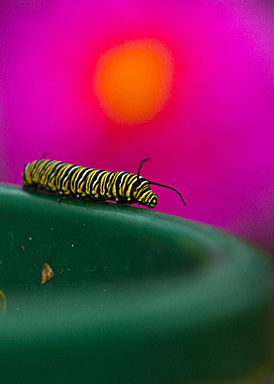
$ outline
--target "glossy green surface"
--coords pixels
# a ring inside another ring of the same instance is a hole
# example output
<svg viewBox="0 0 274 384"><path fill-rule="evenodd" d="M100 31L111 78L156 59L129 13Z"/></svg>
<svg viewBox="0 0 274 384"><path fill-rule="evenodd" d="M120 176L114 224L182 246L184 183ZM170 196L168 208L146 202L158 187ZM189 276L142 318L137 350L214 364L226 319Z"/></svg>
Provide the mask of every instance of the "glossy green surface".
<svg viewBox="0 0 274 384"><path fill-rule="evenodd" d="M5 384L22 383L38 383L159 384L242 382L256 380L263 367L273 359L273 284L272 265L261 251L238 238L204 225L153 211L108 203L82 202L70 198L57 204L57 197L0 185L0 287L6 298L6 312L4 317L4 300L0 301L0 365L0 382ZM53 269L56 276L41 286L41 271L46 261Z"/></svg>

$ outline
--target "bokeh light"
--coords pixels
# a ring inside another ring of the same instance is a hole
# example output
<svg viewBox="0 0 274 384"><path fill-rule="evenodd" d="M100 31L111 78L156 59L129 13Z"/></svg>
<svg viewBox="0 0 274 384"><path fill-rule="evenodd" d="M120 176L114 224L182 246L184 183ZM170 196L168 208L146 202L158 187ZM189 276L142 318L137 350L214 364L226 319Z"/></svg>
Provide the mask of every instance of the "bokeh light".
<svg viewBox="0 0 274 384"><path fill-rule="evenodd" d="M126 42L108 51L102 55L98 62L94 82L95 91L101 105L108 115L115 121L119 123L130 124L141 123L152 119L162 108L170 95L173 73L173 63L171 55L163 45L154 40L138 40Z"/></svg>

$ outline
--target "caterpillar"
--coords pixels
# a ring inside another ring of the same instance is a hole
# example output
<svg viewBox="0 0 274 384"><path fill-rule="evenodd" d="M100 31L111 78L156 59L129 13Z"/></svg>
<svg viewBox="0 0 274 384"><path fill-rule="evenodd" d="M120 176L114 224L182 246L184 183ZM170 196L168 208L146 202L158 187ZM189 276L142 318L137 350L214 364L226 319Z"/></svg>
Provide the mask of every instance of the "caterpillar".
<svg viewBox="0 0 274 384"><path fill-rule="evenodd" d="M150 188L150 184L156 185L171 189L178 194L185 205L186 204L181 194L174 188L161 184L149 181L142 177L140 173L143 162L151 159L147 158L140 162L137 175L125 172L111 172L69 164L65 162L43 159L43 155L40 160L36 160L25 165L24 166L22 181L23 188L26 189L30 187L58 193L62 196L73 195L80 199L88 198L99 201L110 200L115 201L120 204L136 204L143 205L149 208L155 208L158 201L158 197Z"/></svg>

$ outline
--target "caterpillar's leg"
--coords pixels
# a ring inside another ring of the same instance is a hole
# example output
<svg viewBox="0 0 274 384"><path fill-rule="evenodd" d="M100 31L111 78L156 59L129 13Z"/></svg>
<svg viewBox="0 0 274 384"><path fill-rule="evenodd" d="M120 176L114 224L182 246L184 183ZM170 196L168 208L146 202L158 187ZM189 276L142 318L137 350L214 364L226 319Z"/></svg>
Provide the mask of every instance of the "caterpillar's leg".
<svg viewBox="0 0 274 384"><path fill-rule="evenodd" d="M118 205L122 205L120 206L124 205L122 206L127 205L131 205L131 203L125 200L126 201L117 201L116 204Z"/></svg>
<svg viewBox="0 0 274 384"><path fill-rule="evenodd" d="M63 200L67 199L69 196L63 196L57 199L58 204L59 203Z"/></svg>
<svg viewBox="0 0 274 384"><path fill-rule="evenodd" d="M71 197L71 194L67 193L64 193L64 192L60 190L59 193L61 196L61 197L57 199L58 204L59 203L63 200L67 199L67 198Z"/></svg>
<svg viewBox="0 0 274 384"><path fill-rule="evenodd" d="M88 198L84 195L78 194L76 196L78 200L82 201L87 199Z"/></svg>
<svg viewBox="0 0 274 384"><path fill-rule="evenodd" d="M46 190L46 189L43 185L39 184L38 183L37 188L38 192L42 192Z"/></svg>

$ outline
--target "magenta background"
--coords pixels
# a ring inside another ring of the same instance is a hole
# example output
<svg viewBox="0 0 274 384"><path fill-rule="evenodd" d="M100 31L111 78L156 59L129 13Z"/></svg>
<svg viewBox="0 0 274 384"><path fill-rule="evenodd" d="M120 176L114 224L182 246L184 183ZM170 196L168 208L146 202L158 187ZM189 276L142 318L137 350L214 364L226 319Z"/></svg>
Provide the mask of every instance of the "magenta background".
<svg viewBox="0 0 274 384"><path fill-rule="evenodd" d="M136 173L140 159L151 157L152 161L144 164L142 175L150 180L170 185L181 191L187 203L186 209L175 194L158 186L153 188L160 196L156 210L216 225L246 237L274 252L274 132L274 5L266 1L151 1L29 0L0 1L0 181L20 183L22 164L39 158L46 149L50 158L113 171L123 170ZM92 89L92 79L99 54L126 40L143 39L155 39L165 44L174 57L175 69L174 84L170 100L157 117L151 121L137 126L120 126L109 120L99 106Z"/></svg>

